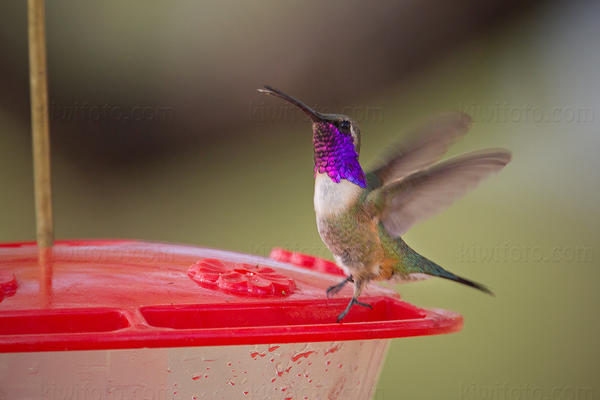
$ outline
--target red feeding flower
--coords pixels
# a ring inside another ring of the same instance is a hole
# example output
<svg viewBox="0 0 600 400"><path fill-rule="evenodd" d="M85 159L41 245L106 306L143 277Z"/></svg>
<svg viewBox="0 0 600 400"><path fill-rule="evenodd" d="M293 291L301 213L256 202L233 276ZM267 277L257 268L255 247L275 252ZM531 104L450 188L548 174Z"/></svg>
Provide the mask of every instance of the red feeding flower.
<svg viewBox="0 0 600 400"><path fill-rule="evenodd" d="M287 296L295 290L296 286L294 280L277 272L271 268L257 265L242 263L229 263L214 259L201 259L188 269L188 276L202 287L220 290L226 292L240 295L263 296Z"/></svg>
<svg viewBox="0 0 600 400"><path fill-rule="evenodd" d="M16 278L14 274L0 273L0 302L6 297L12 296L16 293L18 286Z"/></svg>

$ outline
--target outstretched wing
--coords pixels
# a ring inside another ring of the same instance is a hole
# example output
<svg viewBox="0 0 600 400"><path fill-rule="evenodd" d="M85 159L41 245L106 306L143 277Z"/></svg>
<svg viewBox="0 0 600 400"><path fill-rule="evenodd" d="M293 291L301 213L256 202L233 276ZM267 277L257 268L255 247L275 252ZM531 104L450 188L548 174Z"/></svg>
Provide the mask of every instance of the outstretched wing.
<svg viewBox="0 0 600 400"><path fill-rule="evenodd" d="M401 180L376 190L381 212L381 219L387 231L395 237L401 236L416 222L427 218L449 206L457 199L475 187L485 178L503 168L511 160L511 152L501 149L490 149L466 154L443 162L428 169L410 175Z"/></svg>
<svg viewBox="0 0 600 400"><path fill-rule="evenodd" d="M450 145L459 137L465 134L471 125L471 119L467 114L455 112L441 115L431 119L425 124L410 134L411 139L406 143L396 146L380 164L366 175L369 189L375 189L401 179L415 172L426 169L441 158L445 153Z"/></svg>

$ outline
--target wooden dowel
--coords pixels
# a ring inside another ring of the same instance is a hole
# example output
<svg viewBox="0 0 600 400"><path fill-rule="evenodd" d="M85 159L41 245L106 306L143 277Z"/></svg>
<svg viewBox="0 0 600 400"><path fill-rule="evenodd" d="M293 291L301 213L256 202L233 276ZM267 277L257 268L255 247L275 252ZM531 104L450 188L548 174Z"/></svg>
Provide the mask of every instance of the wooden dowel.
<svg viewBox="0 0 600 400"><path fill-rule="evenodd" d="M44 0L28 0L28 26L31 104L31 119L34 173L34 184L37 238L38 246L41 248L52 247L54 240L51 188L50 153L48 103L45 28L45 21Z"/></svg>

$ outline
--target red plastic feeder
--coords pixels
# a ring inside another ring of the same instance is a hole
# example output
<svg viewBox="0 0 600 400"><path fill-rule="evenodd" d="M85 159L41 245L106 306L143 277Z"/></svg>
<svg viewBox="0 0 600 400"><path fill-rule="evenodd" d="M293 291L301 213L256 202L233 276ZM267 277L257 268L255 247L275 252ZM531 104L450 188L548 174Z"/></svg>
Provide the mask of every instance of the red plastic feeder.
<svg viewBox="0 0 600 400"><path fill-rule="evenodd" d="M361 300L372 305L374 310L355 306L340 325L335 318L346 306L352 291L348 286L334 299L326 299L325 289L339 282L343 273L334 263L309 256L274 248L271 259L197 247L135 241L62 241L40 259L35 243L0 244L0 398L15 399L49 398L150 399L366 399L371 397L391 338L449 333L462 328L462 317L454 312L421 309L402 301L395 292L373 285L365 290Z"/></svg>

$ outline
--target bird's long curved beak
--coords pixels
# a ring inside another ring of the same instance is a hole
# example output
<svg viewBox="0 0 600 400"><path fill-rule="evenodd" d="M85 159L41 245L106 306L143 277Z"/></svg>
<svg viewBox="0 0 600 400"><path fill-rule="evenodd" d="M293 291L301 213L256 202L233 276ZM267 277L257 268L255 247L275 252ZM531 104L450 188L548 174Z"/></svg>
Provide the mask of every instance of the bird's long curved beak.
<svg viewBox="0 0 600 400"><path fill-rule="evenodd" d="M259 92L278 97L294 105L299 108L303 111L310 117L313 122L318 122L324 119L323 115L315 111L299 100L282 92L279 90L266 85L263 87L265 88L257 89Z"/></svg>

